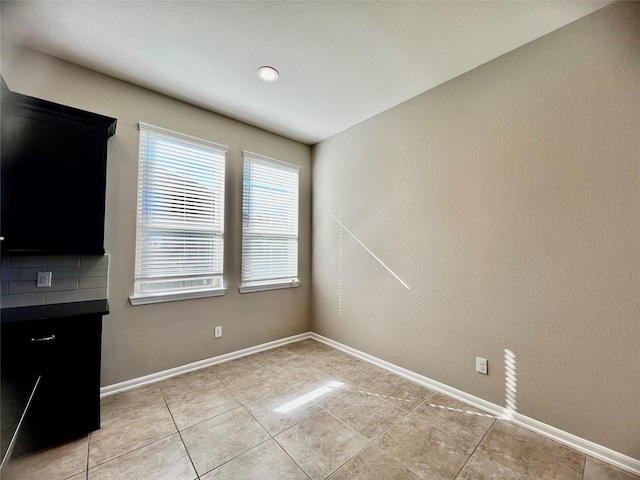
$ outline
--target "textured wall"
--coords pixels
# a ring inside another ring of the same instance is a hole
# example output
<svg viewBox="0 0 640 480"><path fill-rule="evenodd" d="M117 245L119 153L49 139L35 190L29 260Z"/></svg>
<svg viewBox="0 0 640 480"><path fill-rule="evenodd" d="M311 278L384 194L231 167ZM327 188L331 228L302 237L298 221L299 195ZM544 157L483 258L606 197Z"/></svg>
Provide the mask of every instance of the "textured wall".
<svg viewBox="0 0 640 480"><path fill-rule="evenodd" d="M623 2L604 9L457 78L316 145L313 151L313 269L312 330L318 333L497 404L505 405L504 349L514 351L517 368L517 410L523 414L640 459L640 108L640 4ZM411 288L406 288L330 217L341 218L344 226ZM474 373L475 356L489 359L489 376Z"/></svg>
<svg viewBox="0 0 640 480"><path fill-rule="evenodd" d="M112 313L104 318L103 334L102 384L107 385L303 332L309 331L310 259L310 186L311 182L310 147L124 82L21 48L12 48L3 42L2 74L11 90L117 118L117 134L108 141L105 248L110 255L108 298ZM167 128L229 146L226 171L225 284L228 288L226 296L131 307L128 298L133 292L135 252L138 150L140 121ZM300 228L299 273L302 284L299 288L244 294L239 294L241 255L242 149L300 165ZM215 325L223 325L224 337L214 340L213 334Z"/></svg>

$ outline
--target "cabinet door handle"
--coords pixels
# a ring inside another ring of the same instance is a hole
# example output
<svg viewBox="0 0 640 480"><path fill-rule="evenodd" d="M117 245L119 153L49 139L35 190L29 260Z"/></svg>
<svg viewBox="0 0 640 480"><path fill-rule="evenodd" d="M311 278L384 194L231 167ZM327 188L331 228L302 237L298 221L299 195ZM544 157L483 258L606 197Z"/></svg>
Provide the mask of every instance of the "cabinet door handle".
<svg viewBox="0 0 640 480"><path fill-rule="evenodd" d="M35 338L31 338L31 342L37 343L38 342L49 342L55 340L56 337L55 334L51 334L53 335L43 337Z"/></svg>

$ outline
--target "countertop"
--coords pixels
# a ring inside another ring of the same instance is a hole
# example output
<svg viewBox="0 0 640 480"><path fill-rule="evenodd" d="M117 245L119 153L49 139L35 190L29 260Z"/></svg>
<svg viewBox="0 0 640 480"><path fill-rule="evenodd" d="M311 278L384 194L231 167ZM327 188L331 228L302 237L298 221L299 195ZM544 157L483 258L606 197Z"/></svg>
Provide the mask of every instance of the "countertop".
<svg viewBox="0 0 640 480"><path fill-rule="evenodd" d="M58 318L89 314L100 314L105 315L109 313L109 307L106 299L98 300L78 302L34 306L10 308L0 310L1 325L12 323L35 320L51 319Z"/></svg>

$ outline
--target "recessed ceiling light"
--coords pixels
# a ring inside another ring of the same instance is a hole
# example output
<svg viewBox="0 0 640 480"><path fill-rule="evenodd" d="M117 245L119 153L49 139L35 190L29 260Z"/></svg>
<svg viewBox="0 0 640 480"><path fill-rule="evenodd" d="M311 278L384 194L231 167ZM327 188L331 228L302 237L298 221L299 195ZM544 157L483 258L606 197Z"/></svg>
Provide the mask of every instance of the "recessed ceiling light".
<svg viewBox="0 0 640 480"><path fill-rule="evenodd" d="M270 82L274 82L278 79L279 75L278 71L274 68L269 66L262 66L257 70L257 74L263 81Z"/></svg>

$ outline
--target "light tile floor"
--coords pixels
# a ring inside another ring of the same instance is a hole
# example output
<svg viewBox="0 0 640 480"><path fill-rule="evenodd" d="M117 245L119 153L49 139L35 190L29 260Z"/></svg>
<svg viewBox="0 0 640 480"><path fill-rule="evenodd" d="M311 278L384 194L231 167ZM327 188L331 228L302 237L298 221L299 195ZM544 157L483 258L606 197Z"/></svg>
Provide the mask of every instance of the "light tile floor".
<svg viewBox="0 0 640 480"><path fill-rule="evenodd" d="M305 340L186 374L102 399L102 428L81 439L11 461L3 480L250 480L317 480L456 479L460 480L509 479L639 480L634 476L525 429L519 427L315 341Z"/></svg>

